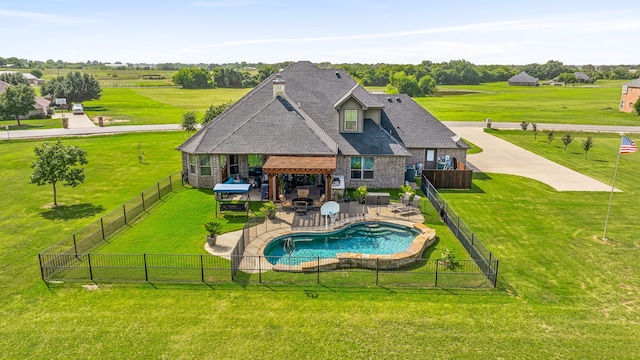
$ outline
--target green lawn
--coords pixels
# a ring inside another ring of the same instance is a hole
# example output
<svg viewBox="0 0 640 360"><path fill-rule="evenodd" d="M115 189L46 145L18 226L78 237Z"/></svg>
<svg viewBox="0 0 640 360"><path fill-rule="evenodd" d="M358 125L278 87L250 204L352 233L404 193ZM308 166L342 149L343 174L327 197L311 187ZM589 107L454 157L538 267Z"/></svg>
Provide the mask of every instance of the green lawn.
<svg viewBox="0 0 640 360"><path fill-rule="evenodd" d="M17 130L43 129L58 128L62 128L62 123L60 119L34 119L20 120L20 127L17 122L14 118L13 120L0 120L0 131L6 131L6 126L9 126L10 131Z"/></svg>
<svg viewBox="0 0 640 360"><path fill-rule="evenodd" d="M0 192L0 348L5 359L134 358L354 358L457 358L637 359L640 353L635 344L640 343L640 270L637 266L640 228L636 220L638 192L638 153L622 156L616 185L625 192L615 194L607 242L600 241L609 193L559 192L532 180L499 174L476 174L472 191L446 191L443 195L500 260L501 285L498 290L402 290L386 288L350 288L326 286L226 286L142 284L99 284L99 289L91 291L73 284L48 287L40 280L37 253L115 208L179 167L179 154L173 149L184 140L181 132L64 139L64 143L80 145L88 151L87 182L74 189L60 188L59 200L67 205L53 211L43 207L52 201L50 188L28 184L33 146L43 141L0 142L0 162L4 179ZM594 136L596 146L586 161L575 142L566 154L559 148L548 148L541 138L536 143L530 134L500 132L500 136L560 159L569 166L606 182L612 177L619 137ZM138 142L146 153L145 165L137 162Z"/></svg>
<svg viewBox="0 0 640 360"><path fill-rule="evenodd" d="M510 86L505 82L489 83L479 85L439 86L439 91L447 95L416 98L414 99L441 121L485 121L487 117L498 122L519 122L588 124L601 125L640 125L640 116L618 112L622 84L629 81L615 80L600 80L594 84L570 86L544 86L532 87Z"/></svg>
<svg viewBox="0 0 640 360"><path fill-rule="evenodd" d="M135 125L158 124L181 123L183 114L189 111L195 111L198 121L210 105L216 105L229 101L236 101L251 89L212 89L194 90L175 88L103 88L101 100L85 101L85 110L88 116L93 117L102 116L114 125L125 125L130 124Z"/></svg>

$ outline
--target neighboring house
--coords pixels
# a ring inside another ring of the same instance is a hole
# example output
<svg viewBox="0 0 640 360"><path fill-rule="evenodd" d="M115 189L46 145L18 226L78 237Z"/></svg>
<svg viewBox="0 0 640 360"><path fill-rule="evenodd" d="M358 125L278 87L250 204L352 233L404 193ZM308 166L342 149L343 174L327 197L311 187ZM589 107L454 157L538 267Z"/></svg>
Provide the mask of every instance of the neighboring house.
<svg viewBox="0 0 640 360"><path fill-rule="evenodd" d="M640 78L632 81L622 86L622 91L619 110L625 112L630 113L634 111L634 106L635 102L639 100L640 96Z"/></svg>
<svg viewBox="0 0 640 360"><path fill-rule="evenodd" d="M574 76L576 77L578 83L586 83L591 82L591 78L586 74L582 72L574 72Z"/></svg>
<svg viewBox="0 0 640 360"><path fill-rule="evenodd" d="M182 169L190 184L200 188L210 188L231 178L247 178L261 174L269 182L269 199L277 199L279 176L314 175L315 184L323 184L330 200L332 179L336 175L344 176L345 187L351 188L366 185L370 188L396 188L403 184L406 166L422 162L425 168L436 168L438 159L455 159L464 165L468 145L407 95L371 94L343 70L321 69L305 61L292 64L281 72L268 78L177 148L182 152Z"/></svg>
<svg viewBox="0 0 640 360"><path fill-rule="evenodd" d="M509 86L538 86L538 83L539 79L531 76L526 73L525 71L513 76L507 80L509 84Z"/></svg>
<svg viewBox="0 0 640 360"><path fill-rule="evenodd" d="M41 85L44 83L44 79L38 78L32 74L28 73L22 73L22 76L28 81L30 85ZM0 71L0 74L5 73L18 73L15 71Z"/></svg>
<svg viewBox="0 0 640 360"><path fill-rule="evenodd" d="M43 118L51 113L50 105L51 101L39 96L36 96L34 105L35 109L25 116L22 116L21 119L28 119L32 117ZM0 94L4 92L11 85L5 82L0 80Z"/></svg>

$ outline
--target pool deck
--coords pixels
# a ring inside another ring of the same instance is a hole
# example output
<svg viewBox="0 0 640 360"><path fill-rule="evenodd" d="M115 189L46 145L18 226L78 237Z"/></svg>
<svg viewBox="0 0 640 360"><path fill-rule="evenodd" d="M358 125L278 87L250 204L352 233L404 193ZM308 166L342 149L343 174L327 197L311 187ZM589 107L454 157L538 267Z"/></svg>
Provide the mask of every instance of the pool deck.
<svg viewBox="0 0 640 360"><path fill-rule="evenodd" d="M352 223L364 221L383 221L409 227L413 227L417 223L422 223L425 219L419 211L403 215L393 211L385 206L366 206L366 213L356 215L350 214L335 221L325 228L324 222L318 223L319 212L302 215L298 215L293 211L289 212L279 211L275 220L266 220L275 225L276 229L265 231L252 239L245 249L244 256L263 256L262 250L273 238L295 232L314 232L333 231ZM215 245L211 246L205 242L204 247L206 251L214 255L228 258L243 234L242 230L218 235ZM417 230L423 231L422 227Z"/></svg>

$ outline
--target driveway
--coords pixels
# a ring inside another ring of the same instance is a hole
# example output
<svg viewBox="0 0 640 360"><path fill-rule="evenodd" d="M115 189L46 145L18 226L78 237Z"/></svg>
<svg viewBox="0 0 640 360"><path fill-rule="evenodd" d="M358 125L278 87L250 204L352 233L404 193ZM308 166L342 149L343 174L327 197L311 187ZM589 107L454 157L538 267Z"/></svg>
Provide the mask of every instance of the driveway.
<svg viewBox="0 0 640 360"><path fill-rule="evenodd" d="M70 112L64 112L64 116L69 119L68 128L72 129L83 128L95 128L96 126L89 118L86 113L80 114L74 114ZM52 115L52 119L59 119L62 117L62 113L56 113Z"/></svg>
<svg viewBox="0 0 640 360"><path fill-rule="evenodd" d="M544 183L559 191L594 191L611 192L611 184L606 184L558 164L483 131L483 123L472 124L461 122L444 122L450 129L461 137L470 141L483 149L481 153L467 155L467 162L476 170L481 172L510 174L530 178Z"/></svg>

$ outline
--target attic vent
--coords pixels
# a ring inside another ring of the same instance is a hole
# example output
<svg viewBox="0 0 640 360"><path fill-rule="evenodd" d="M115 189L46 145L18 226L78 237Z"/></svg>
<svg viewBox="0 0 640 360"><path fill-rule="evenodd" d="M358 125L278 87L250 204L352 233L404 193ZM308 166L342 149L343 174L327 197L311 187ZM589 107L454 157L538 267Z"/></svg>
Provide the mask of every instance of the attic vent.
<svg viewBox="0 0 640 360"><path fill-rule="evenodd" d="M393 102L392 98L388 97L387 100L390 104L391 103Z"/></svg>
<svg viewBox="0 0 640 360"><path fill-rule="evenodd" d="M401 99L401 98L396 98L396 100L399 104L400 103L402 102Z"/></svg>
<svg viewBox="0 0 640 360"><path fill-rule="evenodd" d="M338 79L341 79L341 77L340 73L336 71L335 74Z"/></svg>

